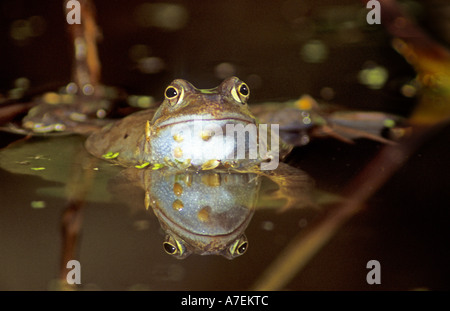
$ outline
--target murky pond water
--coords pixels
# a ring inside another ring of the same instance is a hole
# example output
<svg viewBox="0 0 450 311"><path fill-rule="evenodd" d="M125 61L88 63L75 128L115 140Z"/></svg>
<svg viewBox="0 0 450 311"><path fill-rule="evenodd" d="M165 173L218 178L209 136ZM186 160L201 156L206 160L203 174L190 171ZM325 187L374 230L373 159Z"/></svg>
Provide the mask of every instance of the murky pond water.
<svg viewBox="0 0 450 311"><path fill-rule="evenodd" d="M120 290L242 290L258 288L264 275L276 272L267 268L298 246L298 237L305 234L338 205L345 187L384 146L380 143L361 139L350 145L330 138L315 140L291 153L287 159L288 164L303 171L315 182L310 192L302 193L303 184L293 185L291 208L283 209L287 200L276 197L277 185L263 176L210 173L160 176L160 170L127 170L93 157L85 151L83 136L35 137L28 139L9 133L0 133L0 290L38 290L57 289L60 272L67 273L63 263L76 258L81 264L81 289ZM273 1L263 4L258 1L211 2L200 4L184 1L173 7L178 23L166 24L158 19L143 19L139 12L163 10L162 6L145 4L141 1L119 1L114 5L99 1L96 5L104 39L99 46L103 83L124 88L131 94L147 94L160 101L165 87L175 78L187 79L201 88L213 87L231 73L246 81L252 90L250 103L279 102L310 94L324 104L336 104L350 108L384 111L407 116L416 102L414 94L405 92L413 87L414 71L391 47L388 36L382 27L372 28L364 23L366 8L345 0L338 5L331 1ZM449 130L447 126L429 137L405 162L398 172L368 201L364 209L348 221L300 271L293 269L283 290L376 290L449 289L450 221L448 182ZM71 62L66 35L65 21L59 1L25 5L19 1L5 1L1 6L1 67L0 88L4 94L19 76L27 77L32 86L44 86L54 81L61 86L70 78ZM378 260L381 265L381 285L369 285L366 280L369 260ZM16 37L11 29L30 24L39 25L34 36ZM180 219L170 213L184 209L190 211ZM205 232L219 235L212 245ZM205 252L221 253L217 255L198 255ZM230 254L240 255L229 261Z"/></svg>
<svg viewBox="0 0 450 311"><path fill-rule="evenodd" d="M248 251L231 261L221 256L193 254L182 260L175 259L164 251L165 232L151 208L145 209L145 192L139 181L133 183L118 177L124 170L93 158L83 150L82 138L74 136L49 139L35 139L14 144L0 153L2 187L1 238L2 289L42 290L55 288L61 261L69 255L76 256L82 265L82 284L85 289L120 290L139 289L162 290L242 290L251 288L268 266L287 246L298 233L306 229L321 211L313 207L296 208L280 213L284 201L270 199L270 189L277 189L268 180L262 181L262 189L234 188L237 199L245 190L247 203L252 205L251 198L260 190L258 202L243 215L249 222L244 231L248 241ZM314 260L289 284L288 289L374 289L365 282L367 261L375 258L383 264L383 289L446 288L448 248L448 210L445 206L449 196L445 191L446 173L438 168L447 165L434 158L435 153L448 155L448 151L439 143L448 135L448 130L414 156L408 164L370 203L368 209L350 222ZM319 188L337 192L338 186L365 163L354 158L353 152L369 155L379 148L378 144L362 142L360 147L345 146L331 140L310 145L299 157L303 166L316 164L310 171ZM220 199L227 204L233 203L233 191L223 191L216 197L204 190L196 189L197 197L202 197L214 210L220 206ZM156 190L166 194L163 199L174 195L171 180L166 184L156 177ZM332 206L338 196L316 190L316 199ZM199 185L209 187L224 179L213 174ZM78 234L74 239L62 234L64 225ZM196 210L194 220L217 216ZM416 182L419 175L421 180L430 176L431 171L434 177L424 184ZM183 185L190 179L183 176L176 179ZM325 163L317 166L317 156ZM168 204L171 210L173 201L170 197ZM243 183L248 186L248 175ZM75 221L67 222L65 216ZM83 201L77 206L77 198Z"/></svg>
<svg viewBox="0 0 450 311"><path fill-rule="evenodd" d="M293 233L305 226L313 215L317 213L316 208L303 202L312 198L296 196L296 209L288 213L293 217L291 221L285 221L277 212L284 204L284 200L271 199L267 193L275 191L277 187L255 174L207 172L168 174L163 170L139 169L124 169L94 158L85 151L80 137L72 136L49 139L39 139L15 143L2 151L0 165L4 170L3 181L10 176L15 180L12 187L2 187L9 199L3 220L9 223L19 222L25 225L7 229L9 225L2 226L9 243L13 242L14 248L27 252L37 246L38 252L23 258L27 263L32 255L37 264L30 265L20 273L29 274L31 269L36 275L36 281L30 281L31 289L42 289L42 285L52 286L51 280L59 261L71 255L79 255L79 261L83 263L83 282L88 288L111 289L145 288L152 289L207 289L213 281L215 289L232 289L236 286L243 289L251 284L252 278L247 275L245 280L241 280L240 273L236 271L234 276L221 269L222 265L231 269L241 269L242 259L236 259L237 265L223 258L208 255L221 255L230 259L240 256L247 257L247 247L253 259L246 264L252 266L251 262L264 254L268 261ZM23 263L17 262L17 252L7 252L3 257L5 264L20 267ZM207 262L209 273L194 277L189 275L196 270L200 273ZM225 283L216 280L207 281L216 269ZM258 246L257 241L264 235L271 247ZM259 234L246 237L247 226ZM14 268L8 278L21 279ZM194 257L181 260L173 260L166 252L177 258ZM252 220L253 216L258 219L256 229ZM303 191L304 185L298 185L298 191ZM172 255L171 246L176 248ZM277 234L272 237L275 227ZM17 184L24 185L18 189ZM194 253L205 255L201 257Z"/></svg>

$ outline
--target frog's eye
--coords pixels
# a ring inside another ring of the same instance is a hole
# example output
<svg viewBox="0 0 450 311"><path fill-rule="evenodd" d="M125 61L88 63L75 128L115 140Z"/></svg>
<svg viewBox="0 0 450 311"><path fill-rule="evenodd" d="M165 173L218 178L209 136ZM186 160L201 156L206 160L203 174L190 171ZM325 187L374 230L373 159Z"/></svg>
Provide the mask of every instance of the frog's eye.
<svg viewBox="0 0 450 311"><path fill-rule="evenodd" d="M242 104L246 104L248 100L250 93L249 87L244 83L243 82L232 88L231 93L234 99L238 102Z"/></svg>
<svg viewBox="0 0 450 311"><path fill-rule="evenodd" d="M248 242L246 241L242 243L241 243L236 250L236 253L239 255L241 255L245 253L248 247Z"/></svg>
<svg viewBox="0 0 450 311"><path fill-rule="evenodd" d="M177 251L177 250L176 246L175 246L169 242L165 242L163 243L163 247L165 251L165 252L171 255L174 255Z"/></svg>
<svg viewBox="0 0 450 311"><path fill-rule="evenodd" d="M177 90L173 87L169 86L170 87L166 88L165 94L166 98L171 99L175 98L178 94Z"/></svg>
<svg viewBox="0 0 450 311"><path fill-rule="evenodd" d="M163 248L166 253L175 257L179 259L182 259L188 256L191 253L185 248L183 240L180 240L176 239L169 235L168 235L165 242L163 242Z"/></svg>
<svg viewBox="0 0 450 311"><path fill-rule="evenodd" d="M165 96L166 100L168 100L171 106L174 106L181 102L184 96L184 92L183 88L181 88L177 89L176 87L172 86L168 86L165 91Z"/></svg>
<svg viewBox="0 0 450 311"><path fill-rule="evenodd" d="M242 83L239 88L239 92L241 95L242 96L248 96L249 94L249 90L248 86L244 83Z"/></svg>
<svg viewBox="0 0 450 311"><path fill-rule="evenodd" d="M243 236L242 236L238 239L230 246L228 250L229 252L229 257L230 259L234 258L243 254L247 251L248 247L248 243L247 239L244 234Z"/></svg>

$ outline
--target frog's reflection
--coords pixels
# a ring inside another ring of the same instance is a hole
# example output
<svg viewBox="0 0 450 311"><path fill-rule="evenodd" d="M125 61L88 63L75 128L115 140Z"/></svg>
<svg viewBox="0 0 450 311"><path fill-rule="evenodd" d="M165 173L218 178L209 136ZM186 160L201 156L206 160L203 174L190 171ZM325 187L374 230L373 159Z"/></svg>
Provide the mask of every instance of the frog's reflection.
<svg viewBox="0 0 450 311"><path fill-rule="evenodd" d="M129 168L123 171L117 176L111 180L109 190L114 193L118 194L117 199L124 200L131 207L143 208L143 202L146 209L152 209L166 235L163 246L165 252L179 259L183 259L193 253L203 255L221 255L227 258L232 259L245 253L248 247L248 242L244 232L254 213L259 194L262 178L259 174L249 173L227 172L215 170L205 171L179 171L163 168L158 170ZM145 199L141 191L135 192L139 188L145 191ZM131 198L137 198L136 202Z"/></svg>
<svg viewBox="0 0 450 311"><path fill-rule="evenodd" d="M217 254L232 259L245 253L248 246L248 242L244 232L253 215L260 187L260 177L255 174L235 173L224 173L208 171L175 173L164 170L144 170L145 203L147 208L151 207L166 235L163 245L165 252L179 259L185 258L192 253L204 255Z"/></svg>

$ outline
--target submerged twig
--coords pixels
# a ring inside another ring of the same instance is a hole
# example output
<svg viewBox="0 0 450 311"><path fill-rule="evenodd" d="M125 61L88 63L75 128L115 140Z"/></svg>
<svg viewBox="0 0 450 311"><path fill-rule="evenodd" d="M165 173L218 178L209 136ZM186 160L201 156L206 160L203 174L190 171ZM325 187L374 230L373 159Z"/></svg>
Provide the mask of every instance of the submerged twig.
<svg viewBox="0 0 450 311"><path fill-rule="evenodd" d="M66 266L69 261L78 258L77 249L78 242L80 238L83 215L83 210L88 192L91 188L94 177L93 172L94 172L93 167L97 160L97 159L87 156L82 146L82 148L74 158L82 157L81 164L73 166L69 181L66 186L67 197L68 197L67 205L62 215L61 221L62 239L62 247L60 267L60 278L62 289L67 288L66 278L68 270L67 270Z"/></svg>

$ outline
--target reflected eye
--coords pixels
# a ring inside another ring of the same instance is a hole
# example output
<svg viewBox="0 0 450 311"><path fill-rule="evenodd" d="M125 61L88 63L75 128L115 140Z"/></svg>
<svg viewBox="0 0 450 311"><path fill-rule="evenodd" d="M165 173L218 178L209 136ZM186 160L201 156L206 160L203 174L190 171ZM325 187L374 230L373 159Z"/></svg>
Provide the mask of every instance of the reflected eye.
<svg viewBox="0 0 450 311"><path fill-rule="evenodd" d="M246 237L244 236L246 235L243 235L232 244L230 246L228 250L228 254L226 255L225 256L230 259L232 259L243 254L247 251L248 247L248 242Z"/></svg>
<svg viewBox="0 0 450 311"><path fill-rule="evenodd" d="M184 96L184 92L183 88L177 88L173 86L168 86L165 91L165 96L166 100L170 103L171 106L174 106L178 104L182 101Z"/></svg>
<svg viewBox="0 0 450 311"><path fill-rule="evenodd" d="M163 249L164 247L165 252L171 255L172 255L176 253L177 249L174 245L168 242L164 242L163 245Z"/></svg>
<svg viewBox="0 0 450 311"><path fill-rule="evenodd" d="M234 99L238 102L242 104L246 104L248 100L250 92L249 87L243 82L237 86L232 88L231 93Z"/></svg>
<svg viewBox="0 0 450 311"><path fill-rule="evenodd" d="M241 255L246 252L248 244L247 242L243 242L237 249L237 254Z"/></svg>
<svg viewBox="0 0 450 311"><path fill-rule="evenodd" d="M178 259L182 259L188 256L191 252L188 250L186 248L183 240L177 239L170 235L166 235L166 239L163 243L163 248L166 253L173 256Z"/></svg>

